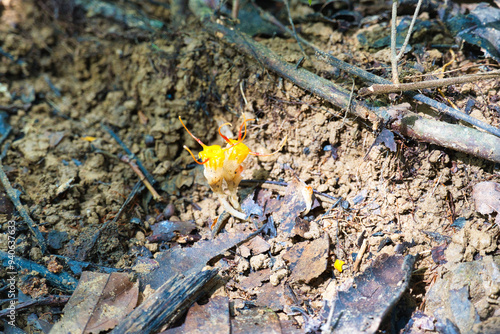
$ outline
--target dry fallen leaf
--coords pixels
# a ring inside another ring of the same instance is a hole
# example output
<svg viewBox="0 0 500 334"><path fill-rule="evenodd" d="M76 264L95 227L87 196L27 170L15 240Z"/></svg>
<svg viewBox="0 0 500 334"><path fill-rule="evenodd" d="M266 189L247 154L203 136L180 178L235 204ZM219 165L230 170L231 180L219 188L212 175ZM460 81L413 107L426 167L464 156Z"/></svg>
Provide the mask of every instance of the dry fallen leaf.
<svg viewBox="0 0 500 334"><path fill-rule="evenodd" d="M258 255L266 252L270 250L271 246L270 244L261 237L257 236L242 245L248 247L250 250L252 255Z"/></svg>
<svg viewBox="0 0 500 334"><path fill-rule="evenodd" d="M328 234L325 234L324 237L315 240L311 242L307 241L298 243L289 249L283 257L284 260L288 262L292 273L291 276L291 280L295 281L308 283L319 276L327 269L329 248L329 243Z"/></svg>
<svg viewBox="0 0 500 334"><path fill-rule="evenodd" d="M271 200L267 202L266 208L266 212L272 213L273 218L275 222L280 222L279 230L286 235L291 236L293 235L293 229L296 224L296 218L303 214L307 214L313 206L313 189L297 178L294 178L288 185L284 197L280 200Z"/></svg>
<svg viewBox="0 0 500 334"><path fill-rule="evenodd" d="M217 296L210 299L207 304L202 305L196 304L189 309L184 325L184 333L204 334L205 333L230 333L230 327L229 301L227 297Z"/></svg>
<svg viewBox="0 0 500 334"><path fill-rule="evenodd" d="M105 274L90 272L83 272L77 288L64 308L64 318L54 325L50 333L97 333L114 328L125 316L133 310L137 303L138 298L139 286L138 282L131 282L128 274L120 273Z"/></svg>
<svg viewBox="0 0 500 334"><path fill-rule="evenodd" d="M497 211L496 223L499 224L500 222L500 184L493 182L480 182L473 187L472 196L475 203L475 207L478 212L482 214L490 214Z"/></svg>

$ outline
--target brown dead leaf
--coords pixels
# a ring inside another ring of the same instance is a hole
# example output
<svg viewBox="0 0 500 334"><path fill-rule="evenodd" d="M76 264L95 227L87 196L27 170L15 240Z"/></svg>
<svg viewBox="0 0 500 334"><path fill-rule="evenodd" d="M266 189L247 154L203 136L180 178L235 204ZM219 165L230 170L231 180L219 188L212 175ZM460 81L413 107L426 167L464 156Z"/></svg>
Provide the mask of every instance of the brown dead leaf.
<svg viewBox="0 0 500 334"><path fill-rule="evenodd" d="M269 281L269 278L271 274L271 269L267 268L268 269L265 269L250 273L247 277L242 278L238 284L237 283L237 287L244 291L248 293L252 293L252 290L258 287L262 286L262 282L267 281Z"/></svg>
<svg viewBox="0 0 500 334"><path fill-rule="evenodd" d="M203 305L196 304L192 306L188 312L184 325L185 329L185 333L197 333L201 334L210 333L230 333L230 327L229 302L227 297L217 296L218 297L211 298L207 304Z"/></svg>
<svg viewBox="0 0 500 334"><path fill-rule="evenodd" d="M268 251L271 247L262 237L258 236L255 237L242 245L248 247L251 251L252 255L256 255L264 253Z"/></svg>
<svg viewBox="0 0 500 334"><path fill-rule="evenodd" d="M203 334L210 333L230 333L230 325L229 302L227 297L217 296L210 299L207 304L202 305L194 304L188 311L185 322L182 326L170 329L161 333L162 334L185 333Z"/></svg>
<svg viewBox="0 0 500 334"><path fill-rule="evenodd" d="M57 146L62 140L65 137L66 133L65 131L60 131L56 132L51 132L48 134L49 140L49 144L50 148L53 148Z"/></svg>
<svg viewBox="0 0 500 334"><path fill-rule="evenodd" d="M326 233L323 238L319 238L311 242L307 241L295 244L282 258L289 263L289 266L292 273L290 279L294 281L309 283L312 280L318 277L326 270L328 261L329 249L329 241L328 236Z"/></svg>
<svg viewBox="0 0 500 334"><path fill-rule="evenodd" d="M267 202L266 211L271 213L275 222L279 223L279 230L289 236L292 236L292 232L296 222L296 218L300 216L301 213L307 213L311 209L313 201L312 195L313 189L295 177L288 185L283 200L271 200Z"/></svg>
<svg viewBox="0 0 500 334"><path fill-rule="evenodd" d="M105 274L90 272L83 272L77 288L64 308L64 318L54 325L50 333L97 333L114 328L125 316L133 310L137 303L138 298L139 286L138 282L131 282L128 274L120 273Z"/></svg>
<svg viewBox="0 0 500 334"><path fill-rule="evenodd" d="M479 213L484 214L490 214L497 211L496 224L500 224L500 184L493 182L480 182L473 187L472 196L474 200L476 209Z"/></svg>
<svg viewBox="0 0 500 334"><path fill-rule="evenodd" d="M255 305L265 307L277 312L278 311L283 311L284 307L293 305L287 299L284 295L284 285L282 282L279 286L274 286L270 283L266 283L261 287L257 288L255 292L256 294Z"/></svg>

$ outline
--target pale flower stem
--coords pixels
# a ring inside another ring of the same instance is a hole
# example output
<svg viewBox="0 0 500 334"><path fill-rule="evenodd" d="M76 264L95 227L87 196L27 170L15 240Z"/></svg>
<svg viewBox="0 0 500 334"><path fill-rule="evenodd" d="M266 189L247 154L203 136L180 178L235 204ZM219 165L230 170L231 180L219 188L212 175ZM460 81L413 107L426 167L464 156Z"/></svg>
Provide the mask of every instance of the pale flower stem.
<svg viewBox="0 0 500 334"><path fill-rule="evenodd" d="M246 214L243 213L233 208L225 198L221 196L219 196L219 199L224 209L225 210L233 216L237 218L242 220L246 220Z"/></svg>
<svg viewBox="0 0 500 334"><path fill-rule="evenodd" d="M238 15L240 4L240 0L233 0L232 15L233 19L236 20L238 19Z"/></svg>

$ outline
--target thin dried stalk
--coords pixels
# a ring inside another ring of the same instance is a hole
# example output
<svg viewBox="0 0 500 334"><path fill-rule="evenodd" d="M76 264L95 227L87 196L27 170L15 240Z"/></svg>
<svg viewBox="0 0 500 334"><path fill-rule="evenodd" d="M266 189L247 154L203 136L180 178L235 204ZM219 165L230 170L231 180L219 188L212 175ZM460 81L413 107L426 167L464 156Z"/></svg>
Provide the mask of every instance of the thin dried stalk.
<svg viewBox="0 0 500 334"><path fill-rule="evenodd" d="M416 19L420 10L422 0L418 0L418 2L410 25L406 37L399 54L397 54L396 47L397 23L397 16L398 0L393 0L392 9L391 37L391 64L392 70L393 84L399 84L398 62L402 57L410 39Z"/></svg>
<svg viewBox="0 0 500 334"><path fill-rule="evenodd" d="M384 94L396 92L401 92L414 90L425 89L447 86L472 82L482 80L500 77L500 71L493 71L486 73L481 73L456 77L425 81L399 84L395 85L391 84L377 84L360 89L357 93L361 96Z"/></svg>

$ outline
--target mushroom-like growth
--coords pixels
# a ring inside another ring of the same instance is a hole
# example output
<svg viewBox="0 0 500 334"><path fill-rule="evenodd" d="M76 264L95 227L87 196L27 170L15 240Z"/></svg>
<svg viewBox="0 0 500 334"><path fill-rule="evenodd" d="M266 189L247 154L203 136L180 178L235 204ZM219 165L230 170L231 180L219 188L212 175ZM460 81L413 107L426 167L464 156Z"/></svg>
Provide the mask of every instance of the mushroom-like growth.
<svg viewBox="0 0 500 334"><path fill-rule="evenodd" d="M208 182L212 190L217 194L223 194L222 186L223 176L223 166L225 158L224 150L222 149L220 145L213 145L209 146L205 145L202 141L193 135L187 128L179 115L179 119L183 126L190 135L194 139L203 147L203 150L198 154L202 162L200 162L196 159L194 155L188 147L184 145L183 148L187 150L191 155L196 163L204 165L204 175Z"/></svg>
<svg viewBox="0 0 500 334"><path fill-rule="evenodd" d="M199 162L189 148L183 146L191 155L196 162L204 165L204 174L211 188L219 199L225 210L235 217L245 220L247 216L238 210L240 207L237 195L237 188L241 181L243 168L242 164L248 155L265 156L269 156L278 152L283 146L287 138L285 138L279 149L270 154L264 154L253 152L242 142L246 136L246 122L254 119L244 119L243 124L240 126L237 140L229 139L221 133L221 128L226 125L232 125L229 123L224 123L219 128L219 133L223 139L228 143L225 149L218 145L207 146L190 132L179 117L179 119L186 130L204 149L198 154L202 162ZM222 185L224 179L226 183L229 193L229 200L231 204L226 200Z"/></svg>
<svg viewBox="0 0 500 334"><path fill-rule="evenodd" d="M242 165L243 162L249 154L257 156L270 156L276 154L283 146L287 138L286 136L279 148L275 152L268 154L264 154L251 151L243 142L246 136L247 132L246 122L255 120L253 119L244 119L239 129L237 140L230 139L223 135L220 130L222 126L230 123L223 124L219 129L219 134L227 143L225 154L226 158L223 168L224 169L223 176L227 184L228 190L230 194L229 199L231 203L235 208L239 208L239 203L237 195L237 188L242 179L242 175L241 174L244 169ZM242 133L244 127L244 135Z"/></svg>
<svg viewBox="0 0 500 334"><path fill-rule="evenodd" d="M198 155L203 162L199 162L191 151L187 146L183 146L191 155L193 159L196 163L204 165L204 175L213 191L216 195L224 208L227 211L232 215L240 219L244 220L246 219L246 215L232 207L225 198L225 195L222 188L222 183L224 179L224 166L226 159L225 154L226 148L222 149L220 145L216 145L206 146L201 140L195 137L187 128L179 115L179 119L183 126L190 135L194 139L204 148Z"/></svg>

